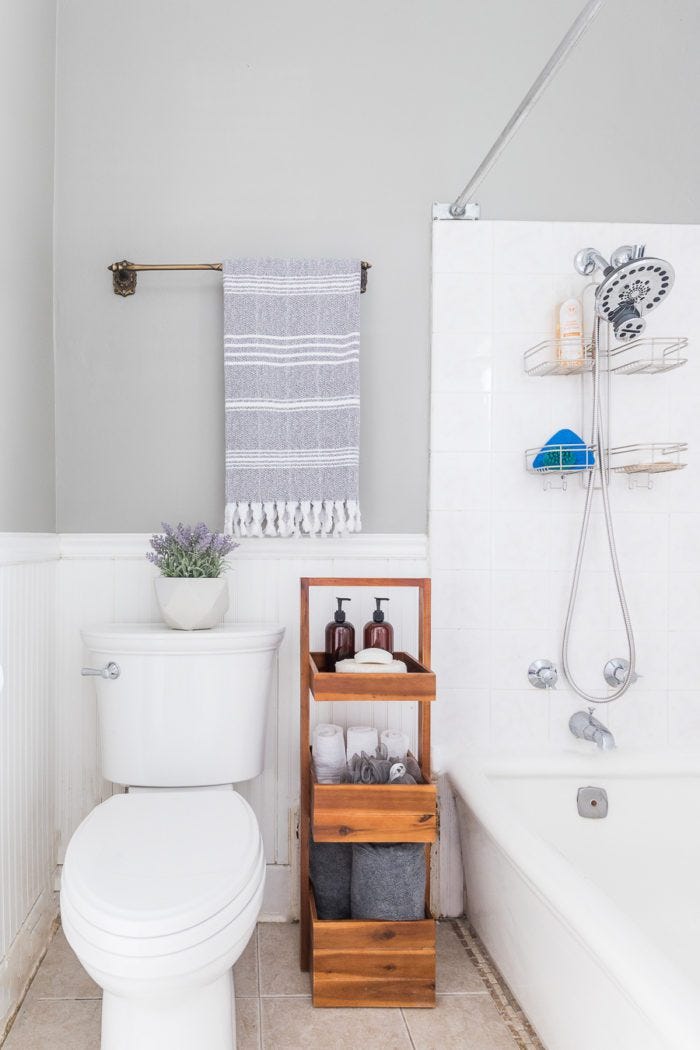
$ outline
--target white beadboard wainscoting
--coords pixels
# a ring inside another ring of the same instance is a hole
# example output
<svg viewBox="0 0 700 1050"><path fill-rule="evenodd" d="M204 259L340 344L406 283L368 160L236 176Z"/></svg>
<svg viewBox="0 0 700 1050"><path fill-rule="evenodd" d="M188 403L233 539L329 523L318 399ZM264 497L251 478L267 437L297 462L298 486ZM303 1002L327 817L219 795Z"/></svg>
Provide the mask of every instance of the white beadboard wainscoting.
<svg viewBox="0 0 700 1050"><path fill-rule="evenodd" d="M55 640L55 587L59 548L57 536L38 534L0 534L0 667L5 684L0 688L0 1039L46 947L57 910L53 888L56 841L54 739Z"/></svg>
<svg viewBox="0 0 700 1050"><path fill-rule="evenodd" d="M299 580L301 576L408 577L427 575L427 538L423 535L361 535L345 538L303 539L245 539L231 557L229 620L277 622L286 627L271 707L265 773L238 788L255 809L263 834L268 865L264 919L287 919L296 915L295 846L299 772ZM86 658L79 633L82 626L98 622L143 622L160 620L152 582L157 572L145 559L149 538L144 535L71 534L59 536L57 659L57 801L58 859L60 864L71 835L84 816L113 790L100 776L94 684L79 675ZM370 721L378 727L395 726L409 730L415 747L415 705L345 703L314 705L318 720L332 720L344 725ZM411 588L384 589L390 600L385 612L395 628L397 648L415 652L417 641L417 592ZM335 608L333 590L312 590L311 627L313 648L323 649L323 631ZM346 611L359 637L374 608L372 590L346 587L341 594L353 598Z"/></svg>
<svg viewBox="0 0 700 1050"><path fill-rule="evenodd" d="M543 490L543 479L525 472L524 449L541 446L561 427L588 435L591 421L583 411L581 376L530 377L523 371L523 351L553 336L557 306L589 282L574 272L573 253L591 244L607 255L620 244L646 242L647 254L671 261L677 282L666 302L649 316L647 336L688 337L687 364L668 373L612 376L611 446L645 442L689 442L686 469L656 476L652 488L630 488L624 476L612 475L610 491L619 553L637 645L637 668L642 677L622 699L595 713L609 724L620 746L699 745L700 709L697 699L700 652L700 316L696 304L700 269L700 227L633 224L434 221L431 431L430 550L433 584L433 651L439 691L434 738L438 752L456 738L484 748L523 748L570 742L568 718L583 703L560 678L556 692L531 688L526 671L532 659L550 658L561 668L561 637L584 500L580 478L570 477L567 490ZM604 695L603 665L610 657L626 655L625 639L612 581L600 505L596 498L572 639L573 668L585 689Z"/></svg>

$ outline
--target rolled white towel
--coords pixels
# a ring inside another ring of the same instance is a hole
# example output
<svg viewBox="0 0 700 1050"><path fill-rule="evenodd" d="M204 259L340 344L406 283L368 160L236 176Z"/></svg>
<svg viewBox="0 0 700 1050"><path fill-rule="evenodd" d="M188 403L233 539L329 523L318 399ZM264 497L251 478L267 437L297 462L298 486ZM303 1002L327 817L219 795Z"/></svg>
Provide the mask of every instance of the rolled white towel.
<svg viewBox="0 0 700 1050"><path fill-rule="evenodd" d="M355 754L360 755L363 751L367 754L372 756L375 754L378 744L378 733L376 729L372 727L358 726L347 728L347 760L350 761Z"/></svg>
<svg viewBox="0 0 700 1050"><path fill-rule="evenodd" d="M314 766L316 774L316 778L319 783L338 783L345 768L346 760L343 729L339 725L324 723L319 723L314 728L312 738L312 746Z"/></svg>
<svg viewBox="0 0 700 1050"><path fill-rule="evenodd" d="M405 760L409 746L409 736L404 731L393 729L384 729L381 734L381 743L385 745L389 756L397 759L402 762Z"/></svg>

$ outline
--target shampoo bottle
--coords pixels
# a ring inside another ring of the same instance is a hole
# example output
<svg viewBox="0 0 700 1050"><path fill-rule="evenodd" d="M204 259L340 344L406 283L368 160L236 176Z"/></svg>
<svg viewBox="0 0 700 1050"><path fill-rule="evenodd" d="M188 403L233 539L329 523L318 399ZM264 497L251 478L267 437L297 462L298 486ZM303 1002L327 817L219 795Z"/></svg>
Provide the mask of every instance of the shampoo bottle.
<svg viewBox="0 0 700 1050"><path fill-rule="evenodd" d="M352 599L339 597L337 599L338 608L334 614L334 619L327 624L325 631L325 650L327 658L327 670L334 670L337 661L353 657L355 653L355 633L353 625L346 621L346 614L342 607L342 603Z"/></svg>
<svg viewBox="0 0 700 1050"><path fill-rule="evenodd" d="M562 303L559 309L557 321L557 355L560 364L565 367L582 367L584 359L582 315L582 304L577 298L569 298Z"/></svg>
<svg viewBox="0 0 700 1050"><path fill-rule="evenodd" d="M385 620L385 616L380 603L390 600L385 597L375 597L376 609L373 614L372 620L365 625L363 641L365 649L370 648L383 649L393 654L394 640L394 633L393 626Z"/></svg>

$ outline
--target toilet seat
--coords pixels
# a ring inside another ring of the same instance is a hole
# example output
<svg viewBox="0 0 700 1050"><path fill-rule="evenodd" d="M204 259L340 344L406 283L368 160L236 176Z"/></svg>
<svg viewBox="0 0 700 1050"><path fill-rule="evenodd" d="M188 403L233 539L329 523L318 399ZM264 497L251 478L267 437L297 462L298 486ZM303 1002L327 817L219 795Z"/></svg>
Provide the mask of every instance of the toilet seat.
<svg viewBox="0 0 700 1050"><path fill-rule="evenodd" d="M80 943L86 962L101 970L147 976L157 962L160 974L182 972L208 963L249 933L250 916L259 910L265 871L260 831L251 807L237 793L211 790L115 795L92 811L71 839L64 863L61 892L62 913L67 934Z"/></svg>

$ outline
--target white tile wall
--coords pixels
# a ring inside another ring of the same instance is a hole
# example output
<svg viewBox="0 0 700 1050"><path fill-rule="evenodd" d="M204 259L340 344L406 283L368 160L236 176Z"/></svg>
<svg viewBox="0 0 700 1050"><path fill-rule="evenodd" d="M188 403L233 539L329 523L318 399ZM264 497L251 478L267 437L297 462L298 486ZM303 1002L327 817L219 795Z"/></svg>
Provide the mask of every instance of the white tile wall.
<svg viewBox="0 0 700 1050"><path fill-rule="evenodd" d="M577 377L530 378L523 371L522 352L553 333L556 306L570 294L580 295L586 282L573 271L573 255L581 246L596 245L605 255L622 243L646 242L649 254L669 259L678 277L669 302L649 318L648 335L690 337L688 366L664 376L619 376L613 380L611 444L683 439L691 443L687 469L656 480L653 489L629 489L624 478L613 478L612 498L618 544L637 641L640 681L623 700L597 713L609 721L621 744L700 744L700 321L696 301L700 277L700 227L575 223L441 221L433 223L433 308L431 430L430 545L434 581L434 659L442 703L436 705L436 745L439 750L458 737L479 746L510 747L566 742L568 715L581 704L561 680L557 692L546 694L529 687L525 673L532 658L548 657L560 664L560 639L585 492L574 479L566 491L543 491L541 480L525 473L523 450L540 446L561 426L587 432L588 381ZM584 686L603 695L602 664L625 650L600 508L593 515L574 635L573 666Z"/></svg>

